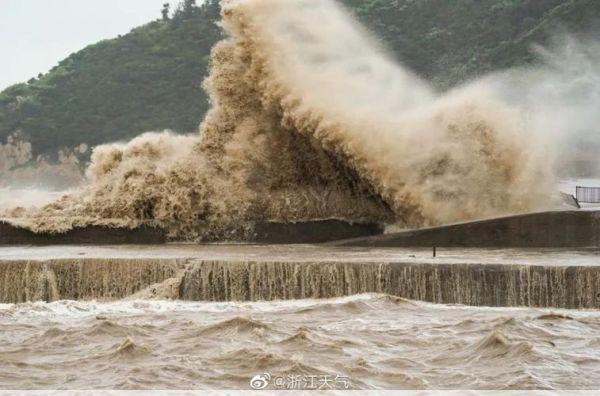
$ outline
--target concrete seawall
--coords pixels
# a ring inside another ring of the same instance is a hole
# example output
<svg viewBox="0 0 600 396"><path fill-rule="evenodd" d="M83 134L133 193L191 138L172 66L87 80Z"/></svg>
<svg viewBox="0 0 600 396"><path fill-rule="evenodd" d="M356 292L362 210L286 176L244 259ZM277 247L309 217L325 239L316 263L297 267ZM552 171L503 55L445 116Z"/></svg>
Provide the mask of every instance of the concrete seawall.
<svg viewBox="0 0 600 396"><path fill-rule="evenodd" d="M384 228L382 225L374 223L354 223L338 219L322 219L324 220L307 221L291 223L273 222L258 222L253 225L253 234L247 242L257 243L280 244L293 244L320 243L350 238L374 236L383 234Z"/></svg>
<svg viewBox="0 0 600 396"><path fill-rule="evenodd" d="M80 300L113 300L120 299L130 296L151 285L162 282L176 275L181 266L178 260L166 259L157 260L147 259L119 259L115 260L95 259L60 259L44 261L0 261L0 303L17 303L31 301Z"/></svg>
<svg viewBox="0 0 600 396"><path fill-rule="evenodd" d="M16 226L4 221L0 221L0 245L49 245L66 244L70 245L89 244L99 245L104 244L161 244L166 242L166 233L160 228L148 225L143 225L133 229L125 228L117 228L105 226L96 226L76 227L68 231L57 233L36 233L24 228Z"/></svg>
<svg viewBox="0 0 600 396"><path fill-rule="evenodd" d="M516 306L574 308L600 308L600 261L595 251L585 250L577 251L549 250L540 254L525 250L450 250L442 252L442 256L434 259L424 250L339 249L307 246L278 248L255 246L170 247L165 249L134 247L107 249L79 247L54 249L28 248L0 248L0 303L15 303L40 300L51 301L63 299L84 300L112 300L126 298L170 298L194 301L244 301L336 297L364 293L384 293L400 297L437 303L491 306Z"/></svg>
<svg viewBox="0 0 600 396"><path fill-rule="evenodd" d="M363 247L536 247L573 248L600 247L600 211L558 211L528 214L419 229L381 235L383 229L377 224L353 223L336 219L328 219L294 223L261 222L252 225L253 232L246 236L245 242L276 244L320 243L327 242L330 246ZM94 244L164 244L167 240L166 233L160 228L150 225L145 225L132 229L101 226L91 226L76 228L63 233L50 234L46 233L38 234L22 228L0 221L0 245L50 245L61 244L65 245Z"/></svg>
<svg viewBox="0 0 600 396"><path fill-rule="evenodd" d="M600 308L600 267L553 267L518 265L462 264L366 263L240 263L204 262L195 264L185 274L182 280L179 297L186 300L231 301L275 300L337 297L365 293L382 293L405 298L435 303L501 307L514 306L572 308Z"/></svg>
<svg viewBox="0 0 600 396"><path fill-rule="evenodd" d="M385 247L493 247L552 247L559 248L600 247L600 211L553 211L504 217L436 227L412 230L376 236L334 242L330 244L337 246Z"/></svg>
<svg viewBox="0 0 600 396"><path fill-rule="evenodd" d="M163 244L167 242L167 233L159 227L152 224L142 225L134 228L101 226L95 225L76 227L68 231L56 233L36 233L5 221L0 221L0 245L70 245L91 244L95 245L128 244ZM252 231L238 242L281 244L319 243L343 239L379 235L383 233L383 226L373 223L355 223L338 219L323 219L311 221L284 223L267 221L248 224Z"/></svg>

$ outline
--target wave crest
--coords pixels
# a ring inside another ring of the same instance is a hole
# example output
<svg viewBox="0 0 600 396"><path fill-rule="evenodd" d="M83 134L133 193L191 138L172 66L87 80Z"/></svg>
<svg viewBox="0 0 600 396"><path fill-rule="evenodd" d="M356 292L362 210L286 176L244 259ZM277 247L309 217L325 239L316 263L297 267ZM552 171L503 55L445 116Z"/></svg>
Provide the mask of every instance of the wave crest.
<svg viewBox="0 0 600 396"><path fill-rule="evenodd" d="M115 218L128 225L151 219L168 229L174 239L240 239L250 231L252 221L272 220L287 221L337 217L358 221L398 222L406 226L430 225L532 210L548 199L552 179L547 161L523 126L521 113L498 102L479 85L462 88L442 96L406 69L391 60L354 21L333 0L222 0L222 24L229 36L212 50L211 72L204 85L213 103L197 137L183 137L166 134L145 135L124 146L104 146L96 149L89 173L91 183L85 190L30 215L32 230L56 230L68 217L71 224L101 223Z"/></svg>

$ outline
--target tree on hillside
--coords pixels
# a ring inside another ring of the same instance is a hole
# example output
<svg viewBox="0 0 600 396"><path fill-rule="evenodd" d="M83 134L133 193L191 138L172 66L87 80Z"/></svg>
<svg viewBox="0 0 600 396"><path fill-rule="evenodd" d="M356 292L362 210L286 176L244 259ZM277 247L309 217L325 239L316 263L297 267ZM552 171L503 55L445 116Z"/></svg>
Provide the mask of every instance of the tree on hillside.
<svg viewBox="0 0 600 396"><path fill-rule="evenodd" d="M184 0L184 5L183 7L184 11L189 11L196 6L196 0Z"/></svg>
<svg viewBox="0 0 600 396"><path fill-rule="evenodd" d="M163 6L161 13L162 13L162 19L166 21L169 20L170 8L170 4L168 3L164 3Z"/></svg>
<svg viewBox="0 0 600 396"><path fill-rule="evenodd" d="M190 18L194 16L194 11L198 9L196 4L196 0L183 0L178 6L174 14L173 19L177 20L182 19L186 19Z"/></svg>

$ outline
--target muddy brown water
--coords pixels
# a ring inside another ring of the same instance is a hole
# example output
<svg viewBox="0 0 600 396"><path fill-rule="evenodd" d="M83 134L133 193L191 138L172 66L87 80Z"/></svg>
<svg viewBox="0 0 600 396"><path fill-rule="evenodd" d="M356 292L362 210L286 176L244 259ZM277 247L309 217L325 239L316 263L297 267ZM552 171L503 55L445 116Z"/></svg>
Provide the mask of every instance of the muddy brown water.
<svg viewBox="0 0 600 396"><path fill-rule="evenodd" d="M191 260L272 262L322 263L320 269L341 262L347 263L411 261L416 265L435 262L428 249L355 249L307 246L168 245L163 247L139 246L0 248L0 266L8 262L47 265L62 261L71 265L87 283L60 284L66 290L87 290L90 294L81 301L66 300L0 304L0 389L251 389L251 379L269 374L268 389L321 387L325 382L337 388L370 389L592 389L600 386L600 311L546 308L478 307L420 302L381 293L365 293L333 298L262 301L197 301L165 300L163 295L137 292L121 271L102 273L103 264L91 269L79 260L94 260L98 263L109 263L130 275L141 271L134 260L153 261L170 277L165 262L175 263L183 257ZM536 250L442 249L434 260L443 265L535 265L553 268L569 264L593 269L598 263L596 251ZM121 290L126 297L99 299L93 295L101 290ZM267 274L267 284L281 288L278 278ZM334 271L328 276L336 285L338 273ZM154 268L148 276L157 276ZM326 279L327 270L319 272Z"/></svg>
<svg viewBox="0 0 600 396"><path fill-rule="evenodd" d="M63 301L50 303L0 304L0 386L5 389L79 389L84 388L149 389L250 389L250 378L265 373L272 375L269 389L277 389L276 378L340 378L339 387L347 383L354 389L429 389L433 388L470 389L570 389L599 388L600 381L600 313L592 311L465 307L416 302L378 294L368 294L335 299L264 302L215 303L170 301L122 301L107 303Z"/></svg>

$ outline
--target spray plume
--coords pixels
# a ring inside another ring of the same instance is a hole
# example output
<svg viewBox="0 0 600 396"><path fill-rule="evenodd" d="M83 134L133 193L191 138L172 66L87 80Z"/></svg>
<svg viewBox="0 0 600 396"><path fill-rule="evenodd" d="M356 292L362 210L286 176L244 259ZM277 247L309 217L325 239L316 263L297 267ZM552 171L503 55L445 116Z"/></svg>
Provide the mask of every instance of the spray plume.
<svg viewBox="0 0 600 396"><path fill-rule="evenodd" d="M229 37L216 45L212 52L211 72L204 85L213 103L198 136L178 136L168 133L147 133L128 143L100 146L94 151L88 172L89 186L37 211L29 211L19 222L37 231L60 231L76 225L99 224L133 225L151 219L168 229L172 237L212 239L242 238L252 221L267 220L289 221L333 217L362 221L398 222L404 226L431 225L533 210L549 197L553 182L547 152L538 146L523 114L487 92L485 84L475 83L440 95L420 79L394 61L332 0L222 0L222 24Z"/></svg>

